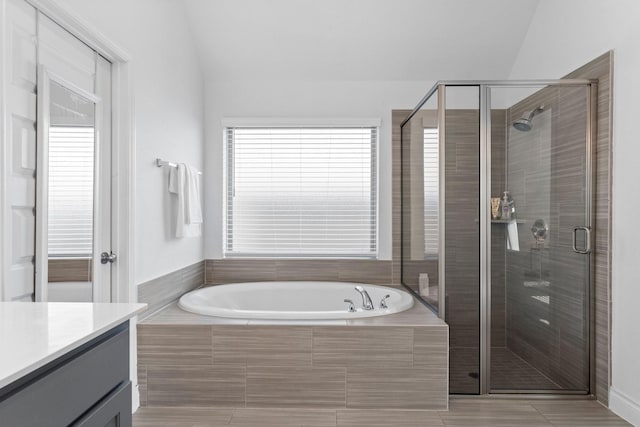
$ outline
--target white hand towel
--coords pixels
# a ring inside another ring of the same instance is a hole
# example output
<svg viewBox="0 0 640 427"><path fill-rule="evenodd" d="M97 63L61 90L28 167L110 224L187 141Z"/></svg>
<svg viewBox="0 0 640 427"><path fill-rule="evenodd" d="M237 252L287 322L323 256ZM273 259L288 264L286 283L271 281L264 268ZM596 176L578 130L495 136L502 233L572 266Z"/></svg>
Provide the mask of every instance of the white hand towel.
<svg viewBox="0 0 640 427"><path fill-rule="evenodd" d="M519 251L519 246L518 227L516 219L512 219L507 225L507 249L514 251Z"/></svg>
<svg viewBox="0 0 640 427"><path fill-rule="evenodd" d="M186 165L186 186L185 190L186 196L186 224L203 224L203 219L200 198L200 194L199 175L198 170L190 165Z"/></svg>
<svg viewBox="0 0 640 427"><path fill-rule="evenodd" d="M176 237L180 238L185 237L195 237L201 235L201 231L202 215L200 207L199 186L197 180L197 170L195 173L195 195L190 195L190 188L188 174L187 172L188 168L185 164L181 163L175 168L171 168L169 176L169 191L177 196L178 202L176 224ZM192 202L194 207L193 218L197 220L199 213L200 222L190 222L190 205ZM198 213L197 209L200 209Z"/></svg>

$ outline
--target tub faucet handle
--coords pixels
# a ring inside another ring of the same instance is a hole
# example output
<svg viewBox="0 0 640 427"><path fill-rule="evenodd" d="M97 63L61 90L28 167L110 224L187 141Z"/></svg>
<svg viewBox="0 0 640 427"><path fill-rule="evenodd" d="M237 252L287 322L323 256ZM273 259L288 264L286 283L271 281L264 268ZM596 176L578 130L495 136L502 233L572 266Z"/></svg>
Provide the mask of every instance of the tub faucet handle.
<svg viewBox="0 0 640 427"><path fill-rule="evenodd" d="M349 303L348 312L356 312L356 309L354 304L352 300L350 299L344 299L345 304L346 303Z"/></svg>
<svg viewBox="0 0 640 427"><path fill-rule="evenodd" d="M379 307L382 309L387 309L388 307L386 300L389 298L390 298L390 294L388 294L382 298L380 302Z"/></svg>

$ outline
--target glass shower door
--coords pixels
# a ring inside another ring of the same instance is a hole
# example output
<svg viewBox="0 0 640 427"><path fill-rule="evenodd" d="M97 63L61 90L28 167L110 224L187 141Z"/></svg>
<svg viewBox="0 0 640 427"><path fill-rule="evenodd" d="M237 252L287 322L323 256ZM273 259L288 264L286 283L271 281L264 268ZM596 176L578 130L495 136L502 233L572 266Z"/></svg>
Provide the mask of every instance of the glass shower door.
<svg viewBox="0 0 640 427"><path fill-rule="evenodd" d="M586 393L589 389L589 326L591 189L590 184L590 89L588 85L572 86L521 87L490 87L491 111L491 240L489 382L489 392L541 392Z"/></svg>

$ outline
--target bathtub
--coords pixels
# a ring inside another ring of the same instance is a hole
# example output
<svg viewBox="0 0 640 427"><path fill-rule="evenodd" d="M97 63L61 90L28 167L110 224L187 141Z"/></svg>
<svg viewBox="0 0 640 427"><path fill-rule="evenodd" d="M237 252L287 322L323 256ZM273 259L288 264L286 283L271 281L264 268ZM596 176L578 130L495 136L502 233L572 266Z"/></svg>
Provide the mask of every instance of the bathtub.
<svg viewBox="0 0 640 427"><path fill-rule="evenodd" d="M194 313L227 318L300 320L311 319L346 319L381 316L405 311L414 305L413 297L405 291L395 288L365 284L338 282L298 281L278 281L276 282L253 282L219 285L197 289L182 296L179 301L179 308ZM364 310L360 293L354 289L358 285L362 286L369 294L374 305L374 310ZM349 312L349 303L344 302L345 298L352 300L356 308L356 312ZM386 300L387 308L380 308L380 301L389 294Z"/></svg>

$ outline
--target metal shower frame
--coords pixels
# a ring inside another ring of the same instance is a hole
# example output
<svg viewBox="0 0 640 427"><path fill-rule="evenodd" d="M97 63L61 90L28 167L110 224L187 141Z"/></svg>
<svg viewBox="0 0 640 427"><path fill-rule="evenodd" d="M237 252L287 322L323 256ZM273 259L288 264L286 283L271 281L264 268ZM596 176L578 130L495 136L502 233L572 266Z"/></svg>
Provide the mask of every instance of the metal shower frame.
<svg viewBox="0 0 640 427"><path fill-rule="evenodd" d="M401 124L401 138L403 128L411 119L437 93L437 117L438 129L445 129L446 95L446 87L477 87L479 91L480 179L480 302L480 395L507 395L541 393L554 396L569 395L573 397L584 393L579 391L563 390L502 390L498 393L491 393L489 380L491 372L490 360L491 354L491 207L490 199L491 187L491 88L542 88L552 86L583 86L588 89L586 142L585 189L585 225L590 232L593 228L594 216L595 151L597 100L597 80L583 79L556 79L552 80L520 80L438 81L426 94ZM444 321L446 292L445 279L445 232L444 228L445 208L445 155L439 155L439 197L438 228L439 232L438 265L438 306L434 307L424 300L401 279L402 285L421 301L434 310ZM594 264L593 251L589 253L589 283L586 290L585 311L587 318L589 345L589 390L586 394L592 394L595 381L595 310L593 302L594 294ZM439 132L439 153L444 153L445 133ZM401 197L401 238L404 238L403 230L404 226L402 219L404 214L403 197ZM594 233L588 233L589 245L593 247ZM404 258L404 247L401 243L401 266ZM404 175L401 171L401 192L403 187ZM401 170L404 163L400 160ZM401 142L401 157L403 148Z"/></svg>

